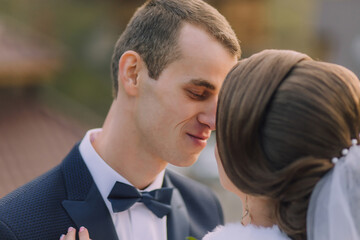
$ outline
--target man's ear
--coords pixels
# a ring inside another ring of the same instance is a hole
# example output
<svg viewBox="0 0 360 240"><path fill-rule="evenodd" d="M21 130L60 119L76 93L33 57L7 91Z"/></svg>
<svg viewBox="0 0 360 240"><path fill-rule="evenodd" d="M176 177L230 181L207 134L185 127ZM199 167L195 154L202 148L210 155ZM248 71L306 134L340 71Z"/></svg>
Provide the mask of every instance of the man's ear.
<svg viewBox="0 0 360 240"><path fill-rule="evenodd" d="M134 51L126 51L121 57L119 61L118 80L119 87L122 87L127 94L133 96L137 95L139 83L138 82L138 78L140 70L143 64L142 60L139 54Z"/></svg>

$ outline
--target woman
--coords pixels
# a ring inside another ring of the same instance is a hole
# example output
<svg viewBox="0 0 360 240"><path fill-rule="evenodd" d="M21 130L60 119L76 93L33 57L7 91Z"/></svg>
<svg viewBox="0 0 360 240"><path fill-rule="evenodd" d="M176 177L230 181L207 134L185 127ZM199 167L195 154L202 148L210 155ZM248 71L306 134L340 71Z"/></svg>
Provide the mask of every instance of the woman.
<svg viewBox="0 0 360 240"><path fill-rule="evenodd" d="M233 239L317 239L360 239L360 149L358 145L360 128L360 83L356 76L350 71L338 65L315 61L306 55L297 52L284 50L265 50L239 62L227 76L219 96L217 116L217 147L216 153L221 183L224 187L238 195L243 203L243 217L242 224L231 224L218 228L204 237L204 240ZM73 229L64 239L72 239L69 235L76 236ZM79 234L87 235L86 229Z"/></svg>

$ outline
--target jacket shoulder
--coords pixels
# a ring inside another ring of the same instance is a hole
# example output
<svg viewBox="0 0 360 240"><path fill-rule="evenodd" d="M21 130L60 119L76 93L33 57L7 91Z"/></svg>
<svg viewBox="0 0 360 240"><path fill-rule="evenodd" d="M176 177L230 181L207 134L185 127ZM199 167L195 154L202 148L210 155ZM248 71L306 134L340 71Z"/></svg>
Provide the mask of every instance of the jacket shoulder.
<svg viewBox="0 0 360 240"><path fill-rule="evenodd" d="M8 227L6 223L5 223L0 220L0 233L1 239L11 240L15 240L17 239L13 232L11 230L9 226Z"/></svg>
<svg viewBox="0 0 360 240"><path fill-rule="evenodd" d="M12 192L0 200L0 235L9 236L4 239L33 239L33 237L40 235L39 231L45 231L40 233L44 235L44 239L48 239L45 236L47 233L44 228L48 225L56 224L56 221L63 220L64 212L60 203L66 198L66 192L63 182L63 178L60 166L57 166L48 172Z"/></svg>
<svg viewBox="0 0 360 240"><path fill-rule="evenodd" d="M63 180L60 168L60 166L57 166L44 174L31 181L15 190L4 197L0 199L0 211L8 210L13 204L19 207L19 203L25 204L32 202L40 202L44 201L44 196L48 196L52 192L60 188L61 189L63 185Z"/></svg>

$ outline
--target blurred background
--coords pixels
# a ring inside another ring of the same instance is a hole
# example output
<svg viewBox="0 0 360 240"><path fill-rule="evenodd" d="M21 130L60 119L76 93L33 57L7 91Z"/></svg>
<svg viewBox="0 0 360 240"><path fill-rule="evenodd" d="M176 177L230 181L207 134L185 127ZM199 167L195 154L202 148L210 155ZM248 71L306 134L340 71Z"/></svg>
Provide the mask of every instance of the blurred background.
<svg viewBox="0 0 360 240"><path fill-rule="evenodd" d="M11 191L58 164L77 141L81 140L87 129L100 127L112 100L110 69L110 61L114 44L134 12L144 1L140 0L62 0L0 0L0 198ZM292 49L306 53L315 59L336 63L346 66L360 76L360 0L304 0L300 1L284 0L207 0L227 18L241 41L243 57L247 57L254 53L266 48ZM206 184L215 190L223 205L227 222L241 220L241 203L233 194L225 191L221 188L218 178L216 165L213 155L215 140L213 135L206 148L195 165L189 168L171 168Z"/></svg>

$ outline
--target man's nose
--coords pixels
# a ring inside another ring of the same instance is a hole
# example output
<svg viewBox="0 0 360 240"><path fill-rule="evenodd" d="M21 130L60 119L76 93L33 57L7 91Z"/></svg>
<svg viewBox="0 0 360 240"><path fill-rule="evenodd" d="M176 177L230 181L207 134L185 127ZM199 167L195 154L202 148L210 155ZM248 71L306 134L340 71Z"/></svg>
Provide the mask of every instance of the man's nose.
<svg viewBox="0 0 360 240"><path fill-rule="evenodd" d="M198 121L203 124L208 126L211 131L215 130L216 126L216 119L217 101L217 97L215 100L210 103L208 103L198 116Z"/></svg>

